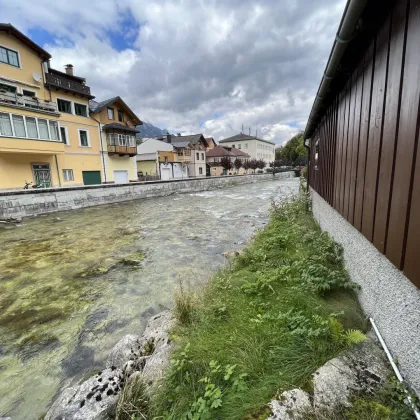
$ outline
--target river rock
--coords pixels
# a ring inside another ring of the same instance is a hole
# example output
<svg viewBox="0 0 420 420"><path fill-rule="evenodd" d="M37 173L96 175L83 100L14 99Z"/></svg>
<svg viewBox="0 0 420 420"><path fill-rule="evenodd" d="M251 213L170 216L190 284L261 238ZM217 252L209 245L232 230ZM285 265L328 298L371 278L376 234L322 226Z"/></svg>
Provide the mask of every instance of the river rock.
<svg viewBox="0 0 420 420"><path fill-rule="evenodd" d="M127 362L129 361L133 354L134 349L137 349L139 342L140 337L135 335L126 335L116 344L112 350L110 355L107 360L106 365L108 367L114 366L118 368L122 369Z"/></svg>
<svg viewBox="0 0 420 420"><path fill-rule="evenodd" d="M269 403L272 413L266 420L291 420L299 418L299 413L312 408L311 404L310 399L308 394L300 389L294 389L289 391L283 392L278 399L274 400Z"/></svg>
<svg viewBox="0 0 420 420"><path fill-rule="evenodd" d="M63 420L67 419L78 420L106 420L114 417L119 393L122 383L122 372L118 369L106 369L100 373L90 378L78 386L67 388L53 404L45 416L45 420Z"/></svg>
<svg viewBox="0 0 420 420"><path fill-rule="evenodd" d="M241 254L237 251L227 251L223 253L223 256L227 259L231 259L235 258L235 257L240 255Z"/></svg>
<svg viewBox="0 0 420 420"><path fill-rule="evenodd" d="M375 344L373 340L368 339L363 342L354 346L337 357L329 361L313 374L314 392L314 409L327 408L331 409L338 406L351 406L350 399L351 395L357 393L361 393L365 395L372 395L377 388L383 383L390 372L387 367L386 358L381 349Z"/></svg>
<svg viewBox="0 0 420 420"><path fill-rule="evenodd" d="M129 383L134 375L141 375L149 385L153 385L159 382L164 374L164 370L169 363L169 355L171 348L169 332L174 324L174 319L170 311L165 311L151 318L142 336L127 335L120 340L113 349L107 361L107 368L102 372L79 385L65 389L51 407L44 420L104 420L114 417L119 394L125 383Z"/></svg>

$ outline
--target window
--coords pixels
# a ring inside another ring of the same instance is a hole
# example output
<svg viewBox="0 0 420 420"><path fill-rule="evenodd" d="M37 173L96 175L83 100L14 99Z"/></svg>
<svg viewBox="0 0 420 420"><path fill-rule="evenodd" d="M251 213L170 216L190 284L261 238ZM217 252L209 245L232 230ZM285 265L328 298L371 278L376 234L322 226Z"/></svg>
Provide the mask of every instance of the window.
<svg viewBox="0 0 420 420"><path fill-rule="evenodd" d="M107 108L108 115L108 119L110 120L114 120L114 109L112 108Z"/></svg>
<svg viewBox="0 0 420 420"><path fill-rule="evenodd" d="M238 149L241 149L241 144L238 144Z"/></svg>
<svg viewBox="0 0 420 420"><path fill-rule="evenodd" d="M71 169L63 169L63 175L64 181L73 181L74 179L73 170Z"/></svg>
<svg viewBox="0 0 420 420"><path fill-rule="evenodd" d="M196 153L196 160L199 160L199 153Z"/></svg>
<svg viewBox="0 0 420 420"><path fill-rule="evenodd" d="M12 85L1 83L0 84L0 92L7 92L16 93L17 91L17 87Z"/></svg>
<svg viewBox="0 0 420 420"><path fill-rule="evenodd" d="M36 97L36 92L24 89L23 88L22 92L24 96L31 97L33 98Z"/></svg>
<svg viewBox="0 0 420 420"><path fill-rule="evenodd" d="M79 143L81 147L90 147L89 139L88 135L88 131L79 129Z"/></svg>
<svg viewBox="0 0 420 420"><path fill-rule="evenodd" d="M87 106L83 104L75 103L74 102L75 115L87 117Z"/></svg>
<svg viewBox="0 0 420 420"><path fill-rule="evenodd" d="M213 162L214 161L215 162L219 162L219 158L214 158Z"/></svg>
<svg viewBox="0 0 420 420"><path fill-rule="evenodd" d="M201 153L201 159L204 160L205 158L204 157L204 153Z"/></svg>
<svg viewBox="0 0 420 420"><path fill-rule="evenodd" d="M42 119L38 119L39 135L40 139L49 139L49 134L48 129L47 120Z"/></svg>
<svg viewBox="0 0 420 420"><path fill-rule="evenodd" d="M50 136L51 140L59 141L60 140L59 136L58 123L57 121L49 121Z"/></svg>
<svg viewBox="0 0 420 420"><path fill-rule="evenodd" d="M29 138L38 138L38 131L36 123L36 119L32 117L26 117L26 120L27 134Z"/></svg>
<svg viewBox="0 0 420 420"><path fill-rule="evenodd" d="M18 54L17 52L4 47L0 47L0 62L2 62L16 67L20 67Z"/></svg>
<svg viewBox="0 0 420 420"><path fill-rule="evenodd" d="M69 145L69 141L67 133L66 127L60 127L60 131L61 137L62 142L66 145Z"/></svg>
<svg viewBox="0 0 420 420"><path fill-rule="evenodd" d="M248 149L248 143L245 143L245 149Z"/></svg>
<svg viewBox="0 0 420 420"><path fill-rule="evenodd" d="M26 132L25 127L24 120L23 116L19 115L13 115L12 117L15 134L16 137L26 137Z"/></svg>
<svg viewBox="0 0 420 420"><path fill-rule="evenodd" d="M203 168L201 167L199 167L199 175L202 175L203 173Z"/></svg>
<svg viewBox="0 0 420 420"><path fill-rule="evenodd" d="M12 125L10 119L9 114L4 113L0 113L0 134L4 136L13 136L13 135Z"/></svg>
<svg viewBox="0 0 420 420"><path fill-rule="evenodd" d="M235 145L233 143L232 148L235 148Z"/></svg>
<svg viewBox="0 0 420 420"><path fill-rule="evenodd" d="M71 106L71 102L69 101L64 100L60 99L57 99L58 110L61 112L72 114Z"/></svg>
<svg viewBox="0 0 420 420"><path fill-rule="evenodd" d="M118 120L121 122L125 121L124 120L124 114L122 110L118 110Z"/></svg>

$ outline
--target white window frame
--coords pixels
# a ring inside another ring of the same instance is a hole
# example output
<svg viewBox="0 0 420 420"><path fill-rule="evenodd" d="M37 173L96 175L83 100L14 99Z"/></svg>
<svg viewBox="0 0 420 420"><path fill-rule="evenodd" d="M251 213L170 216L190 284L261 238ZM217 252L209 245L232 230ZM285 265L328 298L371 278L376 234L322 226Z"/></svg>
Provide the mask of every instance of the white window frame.
<svg viewBox="0 0 420 420"><path fill-rule="evenodd" d="M24 90L30 92L34 93L34 94L33 98L37 98L37 94L38 92L32 89L24 87L21 87L21 91L20 93L24 96L25 96L23 92Z"/></svg>
<svg viewBox="0 0 420 420"><path fill-rule="evenodd" d="M12 128L14 135L14 137L19 138L28 138L28 133L26 125L26 119L24 115L22 115L14 113L10 113L10 117L12 122ZM24 128L25 132L25 137L17 137L15 131L13 121L13 115L23 117Z"/></svg>
<svg viewBox="0 0 420 420"><path fill-rule="evenodd" d="M107 107L107 116L108 120L113 121L115 121L115 109L111 107ZM109 118L109 111L110 111L112 110L113 118L111 118L113 119Z"/></svg>
<svg viewBox="0 0 420 420"><path fill-rule="evenodd" d="M66 138L68 142L69 143L65 143L65 146L70 146L70 138L68 132L68 128L67 126L63 126L59 124L59 129L60 141L63 142L62 136L61 133L61 128L63 128L65 132Z"/></svg>
<svg viewBox="0 0 420 420"><path fill-rule="evenodd" d="M1 84L9 86L16 88L16 94L21 92L18 85L4 80L2 78L0 81ZM2 63L1 61L0 63ZM5 62L4 64L6 64Z"/></svg>
<svg viewBox="0 0 420 420"><path fill-rule="evenodd" d="M25 125L25 129L27 134L27 138L29 139L38 140L42 140L39 137L39 130L37 118L36 117L28 116L24 116ZM29 137L28 134L27 123L26 118L29 118L27 117L32 118L35 120L35 123L37 131L37 135L38 137L34 138L35 137Z"/></svg>
<svg viewBox="0 0 420 420"><path fill-rule="evenodd" d="M20 53L19 51L4 45L0 44L0 47L2 47L8 50L10 50L17 53L18 57L18 62L19 66L15 66L8 63L4 63L3 61L0 61L0 65L2 64L9 65L15 68L22 69L22 63Z"/></svg>
<svg viewBox="0 0 420 420"><path fill-rule="evenodd" d="M64 182L70 182L74 181L74 173L73 169L62 169L63 178ZM67 171L71 171L71 179L66 179L66 175Z"/></svg>
<svg viewBox="0 0 420 420"><path fill-rule="evenodd" d="M79 146L79 147L86 148L92 147L91 146L90 138L89 131L90 130L86 129L78 128ZM81 145L81 138L80 133L81 131L85 131L87 134L88 146L85 146Z"/></svg>

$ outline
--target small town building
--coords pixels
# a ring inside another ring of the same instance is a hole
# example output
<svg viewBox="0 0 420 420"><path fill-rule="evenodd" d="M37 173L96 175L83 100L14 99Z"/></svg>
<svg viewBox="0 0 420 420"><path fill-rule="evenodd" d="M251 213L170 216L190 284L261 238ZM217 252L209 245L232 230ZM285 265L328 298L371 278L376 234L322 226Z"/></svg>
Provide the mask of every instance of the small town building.
<svg viewBox="0 0 420 420"><path fill-rule="evenodd" d="M239 149L248 154L252 160L254 158L259 160L261 159L265 161L267 166L275 160L275 143L268 140L263 139L241 133L226 139L220 140L219 143L221 145Z"/></svg>
<svg viewBox="0 0 420 420"><path fill-rule="evenodd" d="M91 117L99 124L101 147L101 162L103 167L104 179L103 181L107 183L124 183L137 180L137 164L136 157L137 153L136 134L138 131L135 126L142 125L141 121L125 102L118 96L101 102L97 102L93 100L89 101L89 105Z"/></svg>
<svg viewBox="0 0 420 420"><path fill-rule="evenodd" d="M239 149L233 148L231 147L218 145L212 149L207 152L207 164L210 170L210 176L218 176L232 174L242 174L246 173L245 169L242 166L238 171L234 166L229 170L225 169L221 164L222 158L229 158L233 166L236 159L243 161L250 159L251 156Z"/></svg>

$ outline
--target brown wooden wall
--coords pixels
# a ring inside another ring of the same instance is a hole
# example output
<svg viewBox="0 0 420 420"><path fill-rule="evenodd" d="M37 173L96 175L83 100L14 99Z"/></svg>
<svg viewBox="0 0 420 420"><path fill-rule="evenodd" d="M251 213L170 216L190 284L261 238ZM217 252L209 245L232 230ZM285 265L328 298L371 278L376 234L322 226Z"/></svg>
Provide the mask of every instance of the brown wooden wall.
<svg viewBox="0 0 420 420"><path fill-rule="evenodd" d="M353 71L341 92L336 95L311 139L309 174L311 186L332 206L368 239L381 252L416 285L420 288L420 149L419 145L420 63L420 0L399 0L367 48L362 58ZM318 151L318 159L314 158Z"/></svg>

